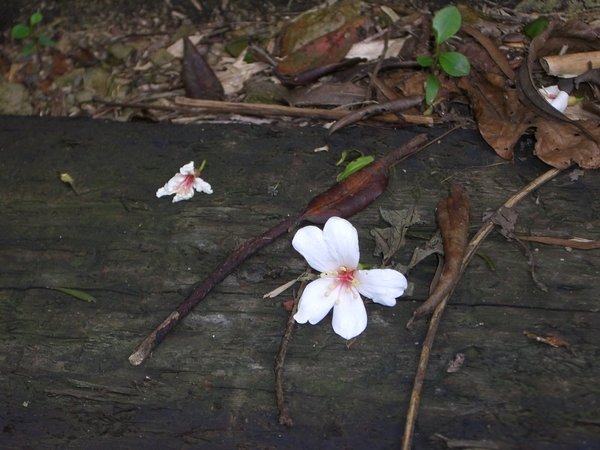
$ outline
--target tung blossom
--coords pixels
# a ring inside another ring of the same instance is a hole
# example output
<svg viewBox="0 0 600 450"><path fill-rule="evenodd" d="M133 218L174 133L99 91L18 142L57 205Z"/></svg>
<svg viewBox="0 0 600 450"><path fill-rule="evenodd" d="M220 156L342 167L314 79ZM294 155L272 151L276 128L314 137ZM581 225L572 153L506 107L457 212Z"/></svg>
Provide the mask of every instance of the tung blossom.
<svg viewBox="0 0 600 450"><path fill-rule="evenodd" d="M157 190L156 195L158 197L175 194L172 203L183 200L187 200L193 197L194 191L203 192L210 194L213 192L210 184L206 182L199 176L204 166L205 162L204 160L200 168L195 169L193 160L180 168L179 172L175 175L162 187Z"/></svg>
<svg viewBox="0 0 600 450"><path fill-rule="evenodd" d="M561 112L565 111L568 105L569 99L569 95L567 92L560 90L557 85L553 85L545 87L539 89L539 91L544 98L556 109Z"/></svg>
<svg viewBox="0 0 600 450"><path fill-rule="evenodd" d="M332 217L327 221L322 230L315 226L303 227L296 233L291 244L306 260L311 267L321 273L320 277L307 285L299 301L298 311L293 318L299 323L319 323L333 307L332 325L335 332L345 339L350 339L363 332L367 324L367 315L361 294L375 302L387 306L395 306L397 297L403 294L407 286L407 280L400 272L390 269L382 269L362 270L358 269L360 255L357 230L347 220L337 217Z"/></svg>

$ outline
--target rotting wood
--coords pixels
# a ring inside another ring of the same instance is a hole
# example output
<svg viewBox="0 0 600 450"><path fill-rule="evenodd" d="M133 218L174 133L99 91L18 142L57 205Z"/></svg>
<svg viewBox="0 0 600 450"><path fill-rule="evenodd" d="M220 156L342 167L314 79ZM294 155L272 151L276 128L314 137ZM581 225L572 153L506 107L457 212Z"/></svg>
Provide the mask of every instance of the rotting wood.
<svg viewBox="0 0 600 450"><path fill-rule="evenodd" d="M306 264L284 237L245 262L211 293L215 299L198 306L142 367L131 367L126 357L148 331L148 324L158 323L227 251L303 206L303 200L329 187L339 169L333 164L343 149L356 148L380 157L423 130L354 127L329 137L330 153L313 153L326 140L326 131L318 127L261 126L210 124L180 126L67 119L3 117L0 121L0 140L4 177L0 177L2 245L0 251L0 388L1 446L8 448L184 448L398 448L424 324L417 322L413 333L403 327L414 309L425 297L435 262L431 257L406 274L413 288L392 309L367 304L369 326L350 348L332 332L329 317L317 326L296 326L285 359L285 399L296 426L280 427L275 403L273 363L288 315L277 300L263 299L263 295L302 273ZM413 449L444 450L446 444L431 439L436 433L457 440L501 442L504 448L543 447L549 440L563 448L577 448L583 442L599 448L597 402L600 395L597 365L600 319L597 309L599 252L538 245L538 275L549 287L547 294L535 289L520 251L492 234L479 249L496 265L493 272L482 259L474 257L448 305L431 355ZM522 179L534 179L545 167L522 149L512 164L502 164L475 131L460 130L394 169L387 191L377 202L384 209L415 208L424 222L412 228L405 247L390 259L390 264L409 262L412 250L435 232L434 207L451 182L464 184L472 194L473 220L522 186ZM564 173L515 207L519 213L516 233L600 239L600 172L588 171L576 181ZM205 174L215 193L175 204L155 197L155 191L189 159L207 159ZM382 225L378 208L368 208L351 219L361 238L361 262L379 264L368 231ZM524 330L542 337L557 333L572 345L573 353L527 339ZM97 302L84 302L46 287L72 287L93 294ZM58 179L57 173L69 172L83 192L78 196ZM459 352L466 358L459 372L448 375L445 365Z"/></svg>

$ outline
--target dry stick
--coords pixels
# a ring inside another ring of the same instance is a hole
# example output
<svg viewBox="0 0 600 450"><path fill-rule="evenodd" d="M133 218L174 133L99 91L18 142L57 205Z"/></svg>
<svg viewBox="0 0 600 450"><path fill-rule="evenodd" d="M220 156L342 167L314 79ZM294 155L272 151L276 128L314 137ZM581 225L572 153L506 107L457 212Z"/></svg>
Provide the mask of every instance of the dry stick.
<svg viewBox="0 0 600 450"><path fill-rule="evenodd" d="M317 108L302 108L279 105L260 104L240 103L195 99L184 97L176 97L175 101L177 105L182 105L205 109L210 112L231 113L265 116L270 116L268 115L314 118L329 120L337 120L353 112L352 111L332 110ZM419 115L413 115L401 114L406 123L422 125L430 125L434 123L433 117ZM386 122L398 122L396 115L390 115L380 116L374 119Z"/></svg>
<svg viewBox="0 0 600 450"><path fill-rule="evenodd" d="M282 116L329 120L337 120L353 113L353 111L316 108L303 108L279 105L242 103L188 98L184 97L175 97L175 105L161 105L142 102L117 102L94 98L93 103L103 104L109 107L126 107L151 110L168 111L192 114L209 113L238 114L262 117L269 116ZM432 125L437 122L431 116L398 113L396 114L383 114L378 116L370 117L371 120L387 123L399 123L398 114L407 124L424 125Z"/></svg>
<svg viewBox="0 0 600 450"><path fill-rule="evenodd" d="M306 280L302 284L296 296L293 307L289 314L284 334L281 340L277 355L276 354L274 373L275 371L275 378L276 400L279 413L279 424L290 427L293 425L293 421L289 413L289 409L285 401L283 386L283 371L286 354L295 323L294 316L297 311L299 300L306 284Z"/></svg>
<svg viewBox="0 0 600 450"><path fill-rule="evenodd" d="M412 391L405 423L405 427L401 450L410 450L421 396L422 389L431 351L437 330L443 313L449 298L452 294L456 285L481 243L488 235L492 231L494 224L488 220L483 225L469 243L462 263L460 273L450 291L433 312L423 344ZM532 181L526 186L507 200L501 207L512 208L525 197L545 183L558 175L563 170L554 168L549 170Z"/></svg>

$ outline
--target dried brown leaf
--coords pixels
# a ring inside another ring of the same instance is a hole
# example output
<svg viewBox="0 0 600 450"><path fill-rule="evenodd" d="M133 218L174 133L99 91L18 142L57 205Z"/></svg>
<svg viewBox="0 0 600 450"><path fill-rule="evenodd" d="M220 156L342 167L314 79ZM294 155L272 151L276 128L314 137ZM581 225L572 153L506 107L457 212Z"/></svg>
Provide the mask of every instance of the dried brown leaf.
<svg viewBox="0 0 600 450"><path fill-rule="evenodd" d="M442 238L445 259L441 275L432 293L426 301L414 311L413 316L407 325L411 325L412 321L432 312L439 303L452 291L460 276L460 271L468 240L469 214L470 208L468 194L462 185L451 185L450 190L450 195L438 203L437 212L437 219Z"/></svg>
<svg viewBox="0 0 600 450"><path fill-rule="evenodd" d="M474 73L468 77L463 77L459 82L459 86L466 91L471 101L477 125L482 136L502 159L513 159L513 147L522 135L530 126L534 115L519 102L517 90L493 83L489 78L481 78Z"/></svg>
<svg viewBox="0 0 600 450"><path fill-rule="evenodd" d="M184 38L184 53L182 69L182 79L185 89L186 97L199 99L222 100L224 96L224 91L221 83L200 52L188 38Z"/></svg>
<svg viewBox="0 0 600 450"><path fill-rule="evenodd" d="M590 169L600 168L600 147L598 143L591 140L585 135L581 134L578 129L571 126L567 123L559 123L539 118L535 123L536 129L536 142L534 151L538 158L555 168L564 169L575 163L581 168ZM600 141L600 128L597 121L577 121Z"/></svg>

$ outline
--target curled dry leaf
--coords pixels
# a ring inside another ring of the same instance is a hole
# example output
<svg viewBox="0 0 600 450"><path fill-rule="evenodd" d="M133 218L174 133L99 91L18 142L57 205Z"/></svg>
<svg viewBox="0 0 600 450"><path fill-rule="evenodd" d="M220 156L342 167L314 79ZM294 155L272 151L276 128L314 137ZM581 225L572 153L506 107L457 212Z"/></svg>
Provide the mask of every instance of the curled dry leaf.
<svg viewBox="0 0 600 450"><path fill-rule="evenodd" d="M459 86L466 91L471 101L477 125L482 136L502 159L513 159L513 147L522 135L531 125L534 114L521 104L516 90L509 88L489 77L483 79L474 74L460 79Z"/></svg>
<svg viewBox="0 0 600 450"><path fill-rule="evenodd" d="M450 195L438 203L437 212L437 219L442 239L445 257L442 272L432 293L426 301L414 311L413 316L406 326L410 327L413 321L432 312L454 288L460 276L460 271L468 240L469 214L470 208L468 194L462 185L452 185L450 189Z"/></svg>

